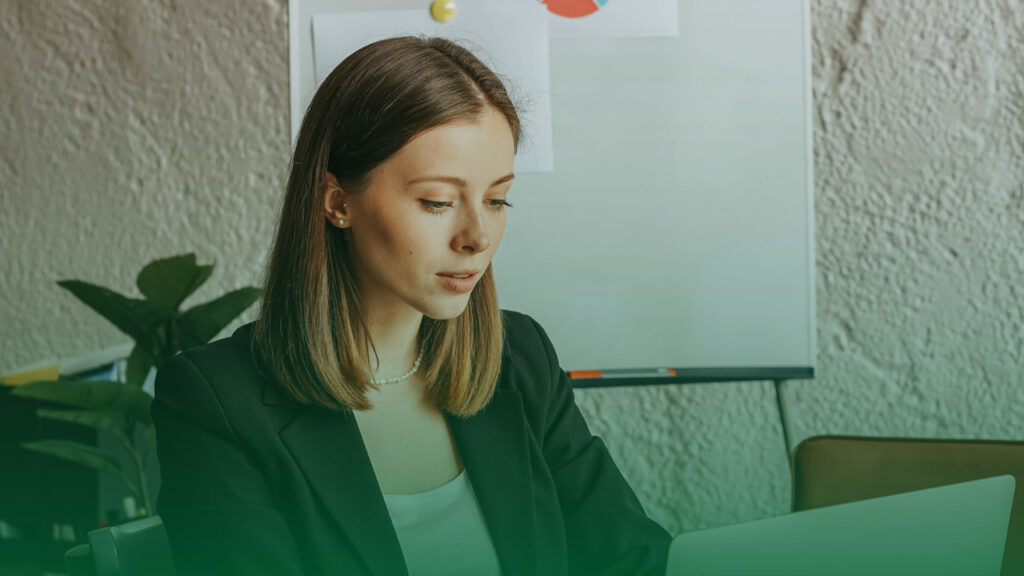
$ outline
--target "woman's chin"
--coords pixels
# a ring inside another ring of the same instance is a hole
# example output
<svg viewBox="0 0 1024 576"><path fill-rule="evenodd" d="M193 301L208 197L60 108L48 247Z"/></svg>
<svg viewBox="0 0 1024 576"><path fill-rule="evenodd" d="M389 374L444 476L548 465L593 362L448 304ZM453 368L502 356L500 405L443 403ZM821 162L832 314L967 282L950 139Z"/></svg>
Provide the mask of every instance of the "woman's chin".
<svg viewBox="0 0 1024 576"><path fill-rule="evenodd" d="M468 306L468 297L452 300L461 300L461 302L451 302L441 305L430 306L429 309L422 311L425 316L435 320L448 320L456 318L463 314Z"/></svg>

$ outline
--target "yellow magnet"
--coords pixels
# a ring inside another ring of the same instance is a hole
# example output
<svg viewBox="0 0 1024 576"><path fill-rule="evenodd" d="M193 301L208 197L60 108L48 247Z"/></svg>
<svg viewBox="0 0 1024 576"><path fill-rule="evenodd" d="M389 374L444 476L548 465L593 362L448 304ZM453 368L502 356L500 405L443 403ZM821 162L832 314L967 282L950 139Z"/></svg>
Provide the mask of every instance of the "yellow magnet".
<svg viewBox="0 0 1024 576"><path fill-rule="evenodd" d="M431 14L434 19L439 22L446 22L452 19L455 15L455 3L451 0L435 0L431 6Z"/></svg>

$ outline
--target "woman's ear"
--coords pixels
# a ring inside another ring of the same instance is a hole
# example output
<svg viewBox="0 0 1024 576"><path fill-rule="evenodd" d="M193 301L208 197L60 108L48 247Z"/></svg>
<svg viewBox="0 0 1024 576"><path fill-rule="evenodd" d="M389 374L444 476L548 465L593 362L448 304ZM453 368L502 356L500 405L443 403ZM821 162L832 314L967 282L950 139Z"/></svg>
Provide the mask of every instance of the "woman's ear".
<svg viewBox="0 0 1024 576"><path fill-rule="evenodd" d="M327 219L339 227L344 227L346 221L348 217L346 207L346 193L340 186L336 178L332 173L327 172L324 183L324 206Z"/></svg>

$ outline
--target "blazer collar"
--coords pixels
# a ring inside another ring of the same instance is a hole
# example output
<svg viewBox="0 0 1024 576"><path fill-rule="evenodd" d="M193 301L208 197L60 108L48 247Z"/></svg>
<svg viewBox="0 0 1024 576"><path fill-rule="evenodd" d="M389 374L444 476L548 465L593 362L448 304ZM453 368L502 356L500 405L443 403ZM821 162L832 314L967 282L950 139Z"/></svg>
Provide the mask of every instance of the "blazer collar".
<svg viewBox="0 0 1024 576"><path fill-rule="evenodd" d="M278 432L329 513L361 553L371 573L383 575L408 574L399 543L355 418L350 411L335 412L300 405L286 398L270 382L264 384L263 403L272 406L290 406L300 413ZM500 380L490 403L480 412L466 419L444 414L480 506L504 576L536 575L538 567L531 467L527 426L521 395L510 384L510 354L506 342Z"/></svg>

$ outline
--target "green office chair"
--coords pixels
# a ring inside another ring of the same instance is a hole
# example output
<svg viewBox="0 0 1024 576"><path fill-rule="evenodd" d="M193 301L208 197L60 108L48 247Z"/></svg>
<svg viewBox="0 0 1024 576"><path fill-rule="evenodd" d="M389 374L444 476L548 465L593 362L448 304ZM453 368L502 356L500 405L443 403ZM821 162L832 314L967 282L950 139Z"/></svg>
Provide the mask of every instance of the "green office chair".
<svg viewBox="0 0 1024 576"><path fill-rule="evenodd" d="M112 527L98 529L87 533L88 543L73 547L65 553L65 563L70 576L176 576L165 529L158 515Z"/></svg>
<svg viewBox="0 0 1024 576"><path fill-rule="evenodd" d="M793 510L798 511L946 485L1005 474L1014 475L1017 485L1012 505L1001 576L1024 576L1024 491L1020 487L1024 482L1024 442L983 440L888 438L845 436L817 436L804 440L795 450L793 460Z"/></svg>

